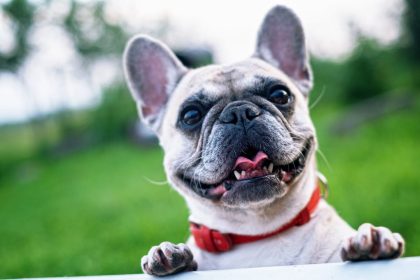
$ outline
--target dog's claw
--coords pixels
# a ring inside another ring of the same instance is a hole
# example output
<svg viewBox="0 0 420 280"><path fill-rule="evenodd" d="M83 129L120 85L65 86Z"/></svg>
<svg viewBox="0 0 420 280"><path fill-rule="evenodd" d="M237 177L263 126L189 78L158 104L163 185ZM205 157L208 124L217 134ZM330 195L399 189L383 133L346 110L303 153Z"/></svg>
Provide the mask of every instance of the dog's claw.
<svg viewBox="0 0 420 280"><path fill-rule="evenodd" d="M402 254L403 256L405 243L400 234L391 232L388 228L382 227L375 227L371 224L365 223L360 226L356 234L345 241L341 251L341 257L343 261L353 261L368 260L399 258Z"/></svg>
<svg viewBox="0 0 420 280"><path fill-rule="evenodd" d="M162 242L159 246L155 246L150 249L147 255L143 256L141 260L141 265L143 272L151 275L158 276L164 276L173 274L184 271L193 271L197 269L197 263L194 261L193 256L189 248L184 244L180 244L176 245L172 243L168 242Z"/></svg>

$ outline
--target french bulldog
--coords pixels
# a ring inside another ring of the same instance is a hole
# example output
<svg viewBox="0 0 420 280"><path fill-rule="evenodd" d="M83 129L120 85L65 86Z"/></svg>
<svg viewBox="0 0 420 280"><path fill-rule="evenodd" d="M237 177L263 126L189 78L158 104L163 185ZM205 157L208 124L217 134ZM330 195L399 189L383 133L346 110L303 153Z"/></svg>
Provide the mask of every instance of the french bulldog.
<svg viewBox="0 0 420 280"><path fill-rule="evenodd" d="M135 36L127 44L123 59L126 79L142 120L154 130L164 151L164 166L169 182L184 198L189 208L192 235L185 245L166 242L152 248L140 261L143 272L157 276L163 276L185 271L240 268L396 258L404 253L404 241L400 234L392 232L387 228L364 224L356 230L352 229L319 194L319 185L315 155L318 141L308 108L308 98L313 82L303 29L299 19L290 9L277 5L268 12L259 30L255 52L250 58L230 65L213 65L188 70L165 44L146 35Z"/></svg>

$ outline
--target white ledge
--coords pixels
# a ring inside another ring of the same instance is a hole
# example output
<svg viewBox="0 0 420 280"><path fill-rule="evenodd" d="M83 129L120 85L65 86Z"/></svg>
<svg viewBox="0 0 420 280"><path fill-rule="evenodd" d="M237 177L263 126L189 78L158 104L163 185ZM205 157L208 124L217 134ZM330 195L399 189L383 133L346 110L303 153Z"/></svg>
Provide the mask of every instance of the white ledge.
<svg viewBox="0 0 420 280"><path fill-rule="evenodd" d="M217 279L240 280L255 279L259 280L270 279L291 279L295 280L306 279L316 280L333 279L347 280L366 279L374 279L383 280L387 279L410 280L420 280L420 257L410 257L393 260L375 261L370 261L351 263L336 263L322 264L302 265L254 268L225 270L201 271L181 273L176 275L162 278L157 278L150 276L141 274L123 275L101 276L73 277L49 278L47 279L76 280L144 280L148 279L181 280L187 279L210 280ZM43 278L34 278L38 280Z"/></svg>

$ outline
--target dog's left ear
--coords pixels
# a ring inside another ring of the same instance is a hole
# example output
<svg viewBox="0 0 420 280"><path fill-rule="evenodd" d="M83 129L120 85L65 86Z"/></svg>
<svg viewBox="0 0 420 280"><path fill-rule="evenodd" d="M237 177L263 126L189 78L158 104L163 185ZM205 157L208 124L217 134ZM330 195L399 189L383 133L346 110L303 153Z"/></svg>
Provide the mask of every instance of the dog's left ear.
<svg viewBox="0 0 420 280"><path fill-rule="evenodd" d="M257 45L255 56L267 62L281 70L294 80L296 84L305 96L307 96L312 87L312 75L308 59L303 28L299 19L291 10L283 6L276 6L268 12L265 18L258 34Z"/></svg>
<svg viewBox="0 0 420 280"><path fill-rule="evenodd" d="M179 81L186 72L186 68L169 48L161 42L146 35L138 35L130 40L127 44L124 55L124 63L125 75L132 95L137 104L138 110L143 121L156 132L159 130L166 104Z"/></svg>

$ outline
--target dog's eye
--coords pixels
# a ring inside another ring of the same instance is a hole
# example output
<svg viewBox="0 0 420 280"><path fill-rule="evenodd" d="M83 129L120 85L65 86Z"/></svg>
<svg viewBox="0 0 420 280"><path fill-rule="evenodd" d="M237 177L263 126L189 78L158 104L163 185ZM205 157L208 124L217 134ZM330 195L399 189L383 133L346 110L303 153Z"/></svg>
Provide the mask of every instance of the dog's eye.
<svg viewBox="0 0 420 280"><path fill-rule="evenodd" d="M191 106L186 108L182 111L181 116L182 122L186 125L191 126L196 124L201 120L202 116L201 110L198 108L194 106Z"/></svg>
<svg viewBox="0 0 420 280"><path fill-rule="evenodd" d="M289 104L292 98L291 94L288 88L282 85L277 85L270 89L269 95L268 98L270 101L276 104L283 105Z"/></svg>

